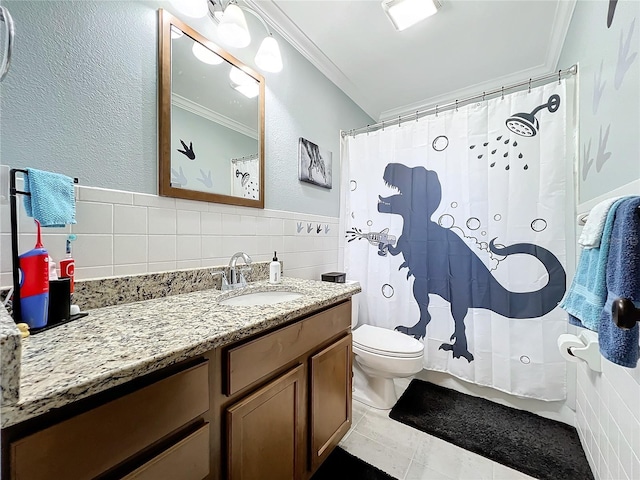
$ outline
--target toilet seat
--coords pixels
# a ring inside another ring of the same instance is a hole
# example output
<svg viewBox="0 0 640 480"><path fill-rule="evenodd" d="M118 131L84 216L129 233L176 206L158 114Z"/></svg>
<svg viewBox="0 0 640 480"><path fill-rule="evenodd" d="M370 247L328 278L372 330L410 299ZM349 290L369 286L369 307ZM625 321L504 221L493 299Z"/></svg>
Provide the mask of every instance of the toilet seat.
<svg viewBox="0 0 640 480"><path fill-rule="evenodd" d="M370 325L362 325L353 332L353 345L358 348L366 352L389 357L400 358L414 358L423 357L424 345L414 338L396 331Z"/></svg>

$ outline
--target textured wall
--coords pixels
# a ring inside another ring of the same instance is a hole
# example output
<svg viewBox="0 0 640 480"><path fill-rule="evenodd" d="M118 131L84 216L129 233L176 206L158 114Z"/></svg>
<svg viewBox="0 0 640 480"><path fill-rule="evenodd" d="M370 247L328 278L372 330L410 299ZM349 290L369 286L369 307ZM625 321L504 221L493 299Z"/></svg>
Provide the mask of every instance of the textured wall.
<svg viewBox="0 0 640 480"><path fill-rule="evenodd" d="M579 62L580 97L579 102L580 128L579 168L578 172L579 198L577 209L579 213L588 211L600 200L609 196L639 193L640 165L640 26L640 1L615 2L578 0L560 60L560 68ZM583 364L578 364L575 421L582 443L596 479L639 479L640 473L640 368L629 369L612 364L603 358L602 373L593 372Z"/></svg>
<svg viewBox="0 0 640 480"><path fill-rule="evenodd" d="M5 3L14 17L16 28L15 50L10 73L1 85L0 163L18 167L31 166L79 177L83 184L144 192L155 192L157 188L156 89L156 16L154 11L142 3L104 2L54 2L10 1Z"/></svg>
<svg viewBox="0 0 640 480"><path fill-rule="evenodd" d="M168 2L146 1L42 1L22 0L4 2L14 16L17 35L15 53L10 74L1 85L0 163L18 167L30 166L78 176L85 185L148 193L157 193L157 7L176 13ZM339 130L354 128L373 122L365 113L293 48L280 39L285 70L277 74L266 74L266 208L336 216L339 212ZM300 135L333 152L334 189L328 190L297 182L297 142ZM247 16L251 31L256 33L250 47L244 50L228 49L232 54L255 69L253 58L265 29L253 17ZM217 41L214 24L207 19L183 19L213 41Z"/></svg>
<svg viewBox="0 0 640 480"><path fill-rule="evenodd" d="M559 62L559 69L579 62L580 95L579 104L580 126L580 157L578 177L579 201L584 202L640 178L640 57L640 2L636 0L618 2L578 0Z"/></svg>

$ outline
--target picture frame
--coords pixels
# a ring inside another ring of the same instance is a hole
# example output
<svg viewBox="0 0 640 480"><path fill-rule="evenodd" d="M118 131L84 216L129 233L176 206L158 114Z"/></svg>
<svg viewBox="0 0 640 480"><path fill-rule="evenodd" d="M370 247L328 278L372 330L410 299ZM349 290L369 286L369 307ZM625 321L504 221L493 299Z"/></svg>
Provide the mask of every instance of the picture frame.
<svg viewBox="0 0 640 480"><path fill-rule="evenodd" d="M298 177L300 181L312 184L327 189L332 189L332 152L322 148L316 144L299 136L298 147L298 162L299 168Z"/></svg>

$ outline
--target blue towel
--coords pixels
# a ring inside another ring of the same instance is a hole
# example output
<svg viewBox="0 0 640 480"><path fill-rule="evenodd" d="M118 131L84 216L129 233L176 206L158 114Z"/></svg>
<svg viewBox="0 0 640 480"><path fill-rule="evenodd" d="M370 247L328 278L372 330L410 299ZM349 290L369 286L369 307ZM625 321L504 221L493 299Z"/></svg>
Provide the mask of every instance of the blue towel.
<svg viewBox="0 0 640 480"><path fill-rule="evenodd" d="M640 196L624 200L617 209L610 241L610 248L606 271L607 299L600 317L599 334L600 351L605 358L619 365L630 368L635 368L639 357L639 327L637 323L631 330L620 329L613 323L611 306L614 300L621 297L627 298L633 301L636 307L640 307L640 214L638 210L640 206Z"/></svg>
<svg viewBox="0 0 640 480"><path fill-rule="evenodd" d="M625 199L624 198L615 202L609 210L603 231L599 248L583 249L579 261L571 286L561 301L559 306L570 314L570 324L581 326L594 331L598 331L601 312L607 298L606 277L606 268L609 251L610 239L616 211L619 206Z"/></svg>
<svg viewBox="0 0 640 480"><path fill-rule="evenodd" d="M64 175L28 168L27 173L24 177L24 187L26 192L30 192L31 196L24 196L24 204L27 216L37 219L43 227L62 227L68 224L75 224L75 199L73 179Z"/></svg>

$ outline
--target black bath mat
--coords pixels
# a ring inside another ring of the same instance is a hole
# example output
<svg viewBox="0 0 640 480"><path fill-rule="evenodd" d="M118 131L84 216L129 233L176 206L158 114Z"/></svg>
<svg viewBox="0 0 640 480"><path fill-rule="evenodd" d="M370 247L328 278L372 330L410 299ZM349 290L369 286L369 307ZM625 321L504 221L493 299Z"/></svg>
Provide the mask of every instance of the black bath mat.
<svg viewBox="0 0 640 480"><path fill-rule="evenodd" d="M583 480L594 479L579 440L576 429L566 424L538 416L529 412L515 409L419 380L413 380L389 414L391 418L446 441L536 478L546 480Z"/></svg>
<svg viewBox="0 0 640 480"><path fill-rule="evenodd" d="M345 451L337 446L334 450L311 478L311 480L396 480L395 478Z"/></svg>

